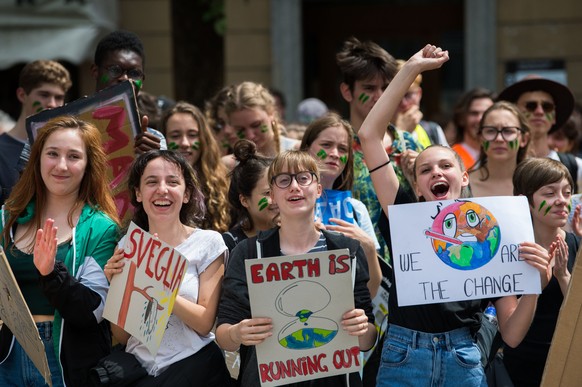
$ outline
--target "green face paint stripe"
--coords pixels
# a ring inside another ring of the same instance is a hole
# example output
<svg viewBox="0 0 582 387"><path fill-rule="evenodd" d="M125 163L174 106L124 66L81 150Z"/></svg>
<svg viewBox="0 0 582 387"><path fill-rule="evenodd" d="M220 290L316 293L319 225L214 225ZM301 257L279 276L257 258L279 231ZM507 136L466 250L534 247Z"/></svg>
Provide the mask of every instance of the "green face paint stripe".
<svg viewBox="0 0 582 387"><path fill-rule="evenodd" d="M328 155L327 154L324 149L320 149L317 153L317 157L318 157L323 160L323 159L327 158Z"/></svg>
<svg viewBox="0 0 582 387"><path fill-rule="evenodd" d="M361 93L359 97L358 98L358 99L361 103L365 103L370 97L370 96L364 93Z"/></svg>
<svg viewBox="0 0 582 387"><path fill-rule="evenodd" d="M550 204L545 211L544 216L548 214L549 210L550 211L552 207Z"/></svg>
<svg viewBox="0 0 582 387"><path fill-rule="evenodd" d="M199 150L200 146L200 142L196 141L191 145L191 149L195 150Z"/></svg>
<svg viewBox="0 0 582 387"><path fill-rule="evenodd" d="M134 83L137 89L138 92L142 87L143 85L143 81L138 79L133 81L135 82Z"/></svg>
<svg viewBox="0 0 582 387"><path fill-rule="evenodd" d="M340 157L340 162L342 162L344 164L348 163L347 162L348 157L345 155L344 155Z"/></svg>
<svg viewBox="0 0 582 387"><path fill-rule="evenodd" d="M567 206L568 210L568 212L571 212L572 206L570 201Z"/></svg>
<svg viewBox="0 0 582 387"><path fill-rule="evenodd" d="M269 131L269 127L265 124L262 124L260 127L261 132L264 133L268 132Z"/></svg>
<svg viewBox="0 0 582 387"><path fill-rule="evenodd" d="M486 152L490 146L490 142L488 141L484 141L483 143L483 147Z"/></svg>
<svg viewBox="0 0 582 387"><path fill-rule="evenodd" d="M108 75L104 74L103 74L100 79L100 83L105 84L107 84L109 82L109 78Z"/></svg>
<svg viewBox="0 0 582 387"><path fill-rule="evenodd" d="M538 207L538 211L539 213L546 204L546 201L545 200L541 202L539 208Z"/></svg>
<svg viewBox="0 0 582 387"><path fill-rule="evenodd" d="M224 148L229 148L230 146L231 145L227 142L223 142L221 146Z"/></svg>
<svg viewBox="0 0 582 387"><path fill-rule="evenodd" d="M33 107L40 106L41 106L41 102L39 101L34 101L32 105Z"/></svg>
<svg viewBox="0 0 582 387"><path fill-rule="evenodd" d="M168 149L171 150L176 150L178 149L178 145L174 142L171 142L167 144Z"/></svg>
<svg viewBox="0 0 582 387"><path fill-rule="evenodd" d="M238 131L236 134L239 139L244 139L245 137L245 135L243 131Z"/></svg>
<svg viewBox="0 0 582 387"><path fill-rule="evenodd" d="M268 201L266 197L263 197L263 198L259 200L258 205L259 211L263 211L264 209L268 207Z"/></svg>
<svg viewBox="0 0 582 387"><path fill-rule="evenodd" d="M518 148L518 140L516 139L511 141L510 140L509 145L510 149L513 149L511 150Z"/></svg>

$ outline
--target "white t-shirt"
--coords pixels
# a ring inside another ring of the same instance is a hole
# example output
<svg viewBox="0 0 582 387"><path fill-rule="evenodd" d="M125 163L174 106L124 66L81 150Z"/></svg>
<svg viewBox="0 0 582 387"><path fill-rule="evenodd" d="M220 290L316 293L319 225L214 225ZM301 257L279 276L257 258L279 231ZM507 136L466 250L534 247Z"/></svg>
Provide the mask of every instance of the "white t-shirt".
<svg viewBox="0 0 582 387"><path fill-rule="evenodd" d="M170 365L194 354L215 339L212 332L205 336L201 336L172 313L169 318L166 330L155 358L151 355L146 346L131 336L127 343L126 352L131 353L137 358L150 375L157 376L163 372ZM196 229L185 241L175 248L187 259L189 263L185 277L179 289L179 295L193 302L197 302L199 287L199 277L202 272L223 253L227 250L222 237L217 231Z"/></svg>

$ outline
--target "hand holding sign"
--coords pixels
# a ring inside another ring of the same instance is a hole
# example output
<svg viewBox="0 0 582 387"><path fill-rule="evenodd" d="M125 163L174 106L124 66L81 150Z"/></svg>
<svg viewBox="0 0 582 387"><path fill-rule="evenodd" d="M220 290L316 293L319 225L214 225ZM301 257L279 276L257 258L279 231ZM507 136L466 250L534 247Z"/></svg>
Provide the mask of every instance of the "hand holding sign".
<svg viewBox="0 0 582 387"><path fill-rule="evenodd" d="M267 338L273 335L272 328L273 330L272 320L269 318L254 318L250 319L245 319L229 328L229 333L230 337L235 343L239 343L246 346L257 345L262 343Z"/></svg>

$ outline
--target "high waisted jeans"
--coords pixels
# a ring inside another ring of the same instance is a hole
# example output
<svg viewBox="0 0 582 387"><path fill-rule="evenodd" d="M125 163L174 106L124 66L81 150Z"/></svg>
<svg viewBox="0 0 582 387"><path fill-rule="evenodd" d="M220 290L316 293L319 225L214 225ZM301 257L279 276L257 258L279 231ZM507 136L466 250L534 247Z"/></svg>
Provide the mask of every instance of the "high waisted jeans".
<svg viewBox="0 0 582 387"><path fill-rule="evenodd" d="M443 333L431 334L412 330L395 325L389 325L382 352L382 357L377 379L377 387L390 386L430 387L453 386L473 386L486 387L487 385L483 369L480 363L480 353L468 328L462 328Z"/></svg>
<svg viewBox="0 0 582 387"><path fill-rule="evenodd" d="M28 387L47 386L43 377L16 339L15 338L13 347L7 359L0 366L0 386L9 386ZM59 364L54 351L52 332L52 321L36 323L41 338L44 345L52 380L53 387L63 386L62 377Z"/></svg>

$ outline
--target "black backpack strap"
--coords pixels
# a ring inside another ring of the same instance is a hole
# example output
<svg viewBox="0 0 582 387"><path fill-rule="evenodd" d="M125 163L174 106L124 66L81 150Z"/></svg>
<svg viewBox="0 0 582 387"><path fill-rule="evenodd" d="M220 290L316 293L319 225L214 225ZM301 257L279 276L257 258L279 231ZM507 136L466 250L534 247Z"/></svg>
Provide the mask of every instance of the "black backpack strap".
<svg viewBox="0 0 582 387"><path fill-rule="evenodd" d="M578 178L578 166L576 158L573 154L567 153L558 152L558 157L561 163L565 165L569 171L571 176L574 183L573 192L576 193L578 192L577 180Z"/></svg>

